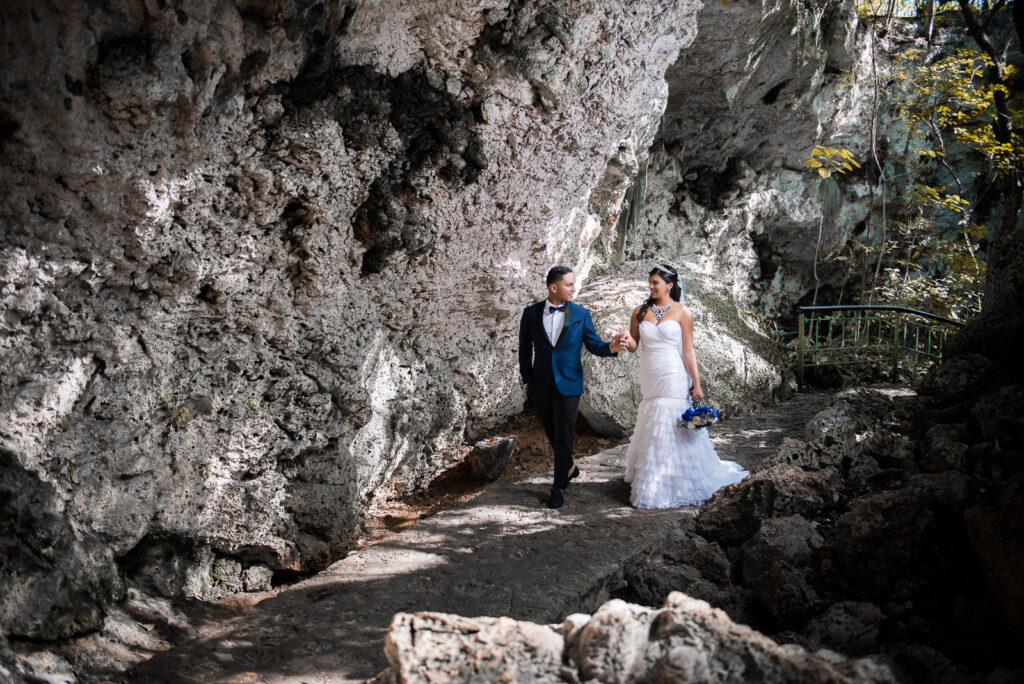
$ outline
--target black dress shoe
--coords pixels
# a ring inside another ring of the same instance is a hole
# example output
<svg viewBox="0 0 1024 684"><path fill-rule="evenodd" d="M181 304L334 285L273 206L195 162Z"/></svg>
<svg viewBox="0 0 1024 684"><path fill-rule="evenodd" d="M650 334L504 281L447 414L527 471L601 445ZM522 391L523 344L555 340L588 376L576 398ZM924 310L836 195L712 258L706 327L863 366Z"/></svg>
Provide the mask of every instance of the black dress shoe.
<svg viewBox="0 0 1024 684"><path fill-rule="evenodd" d="M580 476L581 474L580 470L579 470L578 466L574 466L574 470L572 474L570 474L568 478L567 485L572 480Z"/></svg>
<svg viewBox="0 0 1024 684"><path fill-rule="evenodd" d="M564 503L564 497L561 490L557 488L552 488L551 493L550 499L548 504L550 508L557 508L561 507Z"/></svg>

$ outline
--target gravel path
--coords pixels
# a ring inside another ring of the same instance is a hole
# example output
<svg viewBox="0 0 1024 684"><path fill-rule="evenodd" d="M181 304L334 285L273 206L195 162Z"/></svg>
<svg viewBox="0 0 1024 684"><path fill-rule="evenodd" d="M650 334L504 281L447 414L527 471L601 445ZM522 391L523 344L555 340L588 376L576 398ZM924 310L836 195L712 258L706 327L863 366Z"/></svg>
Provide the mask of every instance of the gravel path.
<svg viewBox="0 0 1024 684"><path fill-rule="evenodd" d="M624 445L578 460L583 475L569 488L565 507L552 511L543 505L551 474L534 475L513 485L490 489L468 504L416 522L412 527L353 553L316 576L285 589L227 620L200 627L198 638L157 656L122 678L131 682L258 682L278 683L360 681L384 669L383 639L393 613L425 610L451 612L468 616L504 616L544 623L558 622L572 612L592 612L621 585L622 567L662 546L680 527L692 524L697 507L655 511L635 510L628 505L629 487L622 482ZM752 468L786 437L802 438L806 420L828 404L829 394L802 394L787 403L720 423L711 432L721 456Z"/></svg>

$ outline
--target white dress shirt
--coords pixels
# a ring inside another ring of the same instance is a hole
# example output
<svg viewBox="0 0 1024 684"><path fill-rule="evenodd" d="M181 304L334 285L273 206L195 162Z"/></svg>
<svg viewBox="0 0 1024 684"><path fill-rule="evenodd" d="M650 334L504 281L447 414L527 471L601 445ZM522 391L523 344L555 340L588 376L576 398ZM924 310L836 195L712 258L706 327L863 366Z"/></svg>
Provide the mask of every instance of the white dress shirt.
<svg viewBox="0 0 1024 684"><path fill-rule="evenodd" d="M561 311L551 312L549 307L556 305L549 300L545 300L543 312L543 325L545 330L552 345L555 345L563 326L565 317L565 313L564 309ZM566 304L559 306L568 306Z"/></svg>

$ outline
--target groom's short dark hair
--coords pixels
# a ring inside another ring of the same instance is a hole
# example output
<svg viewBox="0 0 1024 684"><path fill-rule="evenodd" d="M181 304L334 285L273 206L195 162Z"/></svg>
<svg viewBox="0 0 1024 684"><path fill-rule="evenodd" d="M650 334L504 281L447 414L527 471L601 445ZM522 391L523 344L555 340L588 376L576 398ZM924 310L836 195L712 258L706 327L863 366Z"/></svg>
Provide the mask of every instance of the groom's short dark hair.
<svg viewBox="0 0 1024 684"><path fill-rule="evenodd" d="M548 272L546 278L546 285L549 285L560 282L566 274L572 273L572 269L565 266L558 265L551 268Z"/></svg>

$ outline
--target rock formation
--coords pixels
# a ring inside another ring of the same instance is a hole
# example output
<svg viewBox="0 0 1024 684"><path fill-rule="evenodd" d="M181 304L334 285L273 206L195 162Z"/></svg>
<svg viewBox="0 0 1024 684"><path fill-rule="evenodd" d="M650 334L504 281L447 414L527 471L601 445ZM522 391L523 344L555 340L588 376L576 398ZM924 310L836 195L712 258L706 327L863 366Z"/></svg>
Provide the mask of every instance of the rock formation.
<svg viewBox="0 0 1024 684"><path fill-rule="evenodd" d="M887 666L867 658L855 660L825 650L814 654L798 646L779 644L749 628L732 622L723 612L679 592L671 593L660 610L613 600L601 606L592 616L579 614L568 617L562 625L546 626L500 618L467 618L436 613L397 614L388 633L386 650L391 667L372 681L377 684L453 681L559 682L570 681L613 682L651 681L712 682L746 681L883 682L899 681Z"/></svg>
<svg viewBox="0 0 1024 684"><path fill-rule="evenodd" d="M883 387L846 391L808 423L804 440L788 439L741 482L723 489L699 509L694 526L680 525L659 550L625 565L618 597L649 608L612 601L591 617L573 616L559 630L494 618L463 618L423 614L396 616L387 643L391 668L381 681L424 681L443 674L504 673L513 680L566 678L572 681L637 681L647 677L677 680L734 681L750 675L734 660L736 647L779 681L802 681L813 675L791 667L811 667L823 681L965 681L977 677L1010 682L1022 676L1020 616L1019 542L1019 474L993 482L989 462L965 469L922 465L930 459L917 448L951 451L938 436L917 446L903 435L922 409L919 399L906 388ZM686 625L679 633L660 631L663 624ZM1013 446L1004 456L1017 459Z"/></svg>
<svg viewBox="0 0 1024 684"><path fill-rule="evenodd" d="M671 95L646 173L643 206L634 231L625 236L622 250L628 256L671 254L730 286L737 300L770 316L791 314L791 308L813 285L812 270L819 219L826 212L820 251L824 254L838 249L861 230L871 203L870 185L877 180L863 171L823 181L803 162L816 143L848 148L862 161L870 155L871 55L852 4L839 2L804 4L782 0L755 12L741 3L707 3L698 27L700 39L684 50L667 74ZM838 271L821 270L825 284L842 275Z"/></svg>
<svg viewBox="0 0 1024 684"><path fill-rule="evenodd" d="M819 186L798 162L819 139L865 153L866 54L850 3L752 5L672 1L456 0L447 3L218 0L77 2L11 0L0 8L4 28L0 96L0 555L0 635L52 640L94 629L131 583L163 595L213 596L268 587L274 574L314 571L346 552L360 515L375 499L425 484L486 429L523 408L514 355L519 311L541 292L541 276L555 262L576 268L605 336L621 328L650 258L688 260L705 379L727 409L766 400L782 380L772 350L740 311L782 312L806 294L817 218L827 212L824 251L861 232L875 178L867 174ZM992 261L988 316L954 342L954 357L927 380L923 392L941 419L923 428L916 461L879 414L859 424L842 405L700 516L701 538L628 571L631 594L656 605L678 585L771 633L859 653L872 652L886 633L926 639L901 665L917 672L950 632L979 641L999 624L1015 639L1024 631L1018 584L1020 388L1011 341L1019 338L1019 238ZM601 429L623 433L636 398L628 362L589 369L609 391L590 396L584 412ZM931 605L930 592L952 586L951 569L968 571L977 588ZM638 223L623 222L623 197L642 182L647 195ZM569 636L515 626L552 656ZM644 649L635 666L675 667ZM752 637L771 658L795 653ZM847 667L803 653L809 668ZM654 613L614 605L641 623ZM943 536L952 515L958 535Z"/></svg>
<svg viewBox="0 0 1024 684"><path fill-rule="evenodd" d="M5 3L0 125L2 200L0 414L4 553L0 575L0 633L51 639L95 628L128 579L179 593L232 591L247 572L316 570L345 550L360 513L374 497L419 486L455 458L464 439L523 407L513 355L519 311L539 290L544 271L558 261L585 271L594 235L591 204L613 215L632 171L653 137L668 92L662 74L694 36L700 2L452 2L447 4L200 0L178 3L120 1L101 5L54 0Z"/></svg>

